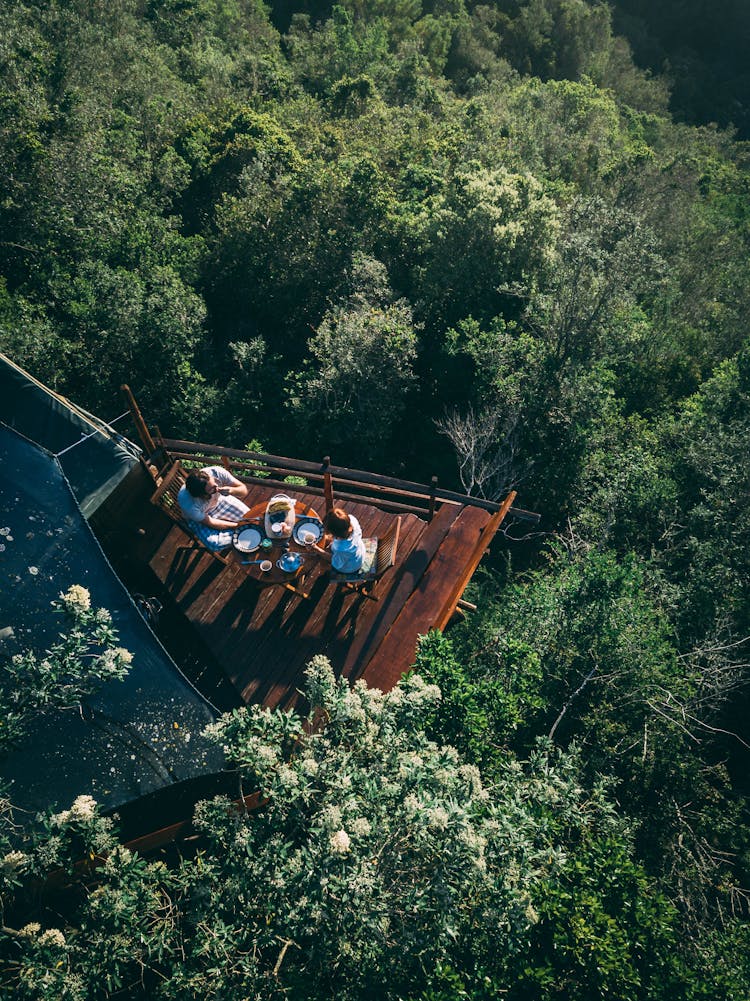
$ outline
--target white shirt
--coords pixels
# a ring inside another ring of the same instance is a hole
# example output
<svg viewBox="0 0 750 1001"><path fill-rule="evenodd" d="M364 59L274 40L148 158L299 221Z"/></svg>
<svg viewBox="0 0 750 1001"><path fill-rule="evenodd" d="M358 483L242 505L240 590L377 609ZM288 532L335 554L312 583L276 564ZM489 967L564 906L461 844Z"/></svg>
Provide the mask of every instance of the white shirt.
<svg viewBox="0 0 750 1001"><path fill-rule="evenodd" d="M362 536L362 531L358 521L355 517L350 515L349 517L352 528L350 535L345 539L334 538L331 543L331 558L332 568L338 572L345 573L355 573L361 568L365 555L365 548Z"/></svg>

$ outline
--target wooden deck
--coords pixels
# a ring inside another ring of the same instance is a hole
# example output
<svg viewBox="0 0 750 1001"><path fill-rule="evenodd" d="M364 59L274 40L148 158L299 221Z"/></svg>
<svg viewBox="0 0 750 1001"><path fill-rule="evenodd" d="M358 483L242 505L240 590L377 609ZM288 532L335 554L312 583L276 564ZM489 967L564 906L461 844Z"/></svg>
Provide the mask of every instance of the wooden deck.
<svg viewBox="0 0 750 1001"><path fill-rule="evenodd" d="M218 660L244 702L286 708L296 701L306 665L315 654L326 654L338 674L352 680L363 677L370 686L389 689L413 663L418 635L432 628L466 560L466 552L473 547L492 517L480 508L442 507L430 524L413 514L403 515L396 565L377 583L375 602L329 582L326 562L316 562L303 584L309 596L307 600L279 587L259 587L239 564L223 567L191 547L179 526L170 526L148 561L151 570L177 603L187 621ZM352 504L347 509L358 518L366 536L382 535L395 516L367 504ZM319 509L322 498L303 493L294 493L300 500ZM257 486L248 500L252 505L270 495Z"/></svg>
<svg viewBox="0 0 750 1001"><path fill-rule="evenodd" d="M172 621L181 621L197 654L219 666L242 702L287 708L297 701L305 666L315 654L326 654L338 675L387 690L413 665L418 636L444 624L446 610L455 607L457 581L461 590L474 567L467 562L475 552L477 563L493 535L499 515L472 505L449 504L439 507L431 521L412 513L401 513L401 534L395 564L376 585L377 602L328 581L326 561L316 562L304 582L307 600L280 587L260 587L240 564L221 565L206 552L192 546L184 531L147 500L153 485L137 467L107 504L93 526L107 554L131 588L147 588L173 607ZM347 502L347 509L359 519L365 535L381 535L397 515L369 503ZM323 514L324 502L322 496L289 486L293 495ZM267 499L275 490L263 485L252 485L249 505ZM169 649L169 636L161 637Z"/></svg>

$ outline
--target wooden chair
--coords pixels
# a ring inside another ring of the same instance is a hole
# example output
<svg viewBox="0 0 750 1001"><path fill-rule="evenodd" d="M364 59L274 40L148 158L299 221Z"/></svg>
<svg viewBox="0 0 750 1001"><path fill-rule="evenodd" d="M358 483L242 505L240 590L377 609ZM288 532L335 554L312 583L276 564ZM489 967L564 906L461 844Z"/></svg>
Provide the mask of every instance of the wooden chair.
<svg viewBox="0 0 750 1001"><path fill-rule="evenodd" d="M376 583L388 569L394 566L400 533L401 518L397 517L381 538L365 538L366 556L362 568L354 574L343 574L331 569L330 574L330 581L355 591L372 600L379 600L376 594L371 593Z"/></svg>
<svg viewBox="0 0 750 1001"><path fill-rule="evenodd" d="M206 552L223 565L227 565L230 561L228 556L220 551L209 549L190 529L188 523L183 515L177 499L179 491L184 484L187 476L187 472L178 460L174 460L163 473L161 481L150 499L151 503L158 507L174 522L182 529L189 539L193 548Z"/></svg>

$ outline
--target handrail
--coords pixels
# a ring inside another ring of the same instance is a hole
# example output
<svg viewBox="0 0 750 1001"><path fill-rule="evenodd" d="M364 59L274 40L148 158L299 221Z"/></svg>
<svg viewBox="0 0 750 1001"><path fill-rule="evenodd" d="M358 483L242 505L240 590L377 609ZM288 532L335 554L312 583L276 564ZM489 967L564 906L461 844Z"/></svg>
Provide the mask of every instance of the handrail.
<svg viewBox="0 0 750 1001"><path fill-rule="evenodd" d="M324 460L320 463L269 454L236 449L218 445L192 442L155 435L154 439L157 445L171 453L175 458L186 459L193 457L234 459L236 468L242 467L246 474L250 472L246 465L256 468L256 475L249 478L275 485L277 481L257 474L266 471L312 478L322 484L326 475L347 486L347 499L352 499L351 490L366 490L370 487L380 497L360 497L378 503L388 500L391 504L398 497L410 501L407 505L412 511L423 511L429 515L436 502L468 505L481 508L492 513L499 512L504 504L437 487L435 481L430 485L379 474L332 465ZM539 522L540 515L511 506L509 515L523 521ZM322 488L312 489L317 493ZM424 507L418 505L423 501Z"/></svg>

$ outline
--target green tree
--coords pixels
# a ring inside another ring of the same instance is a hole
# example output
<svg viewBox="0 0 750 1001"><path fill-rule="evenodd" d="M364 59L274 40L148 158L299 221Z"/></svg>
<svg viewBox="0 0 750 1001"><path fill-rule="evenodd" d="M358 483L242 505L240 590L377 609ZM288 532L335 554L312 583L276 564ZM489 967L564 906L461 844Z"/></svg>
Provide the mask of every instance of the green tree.
<svg viewBox="0 0 750 1001"><path fill-rule="evenodd" d="M21 998L115 997L212 998L446 997L455 988L468 997L533 996L553 998L557 986L630 998L637 983L646 998L659 998L659 980L669 976L672 915L632 861L628 832L615 817L604 786L584 790L576 757L538 749L526 765L509 760L491 786L450 747L429 741L422 729L441 693L414 675L387 694L335 679L327 660L315 657L307 670L308 719L254 707L235 711L209 728L234 760L245 788L259 790L259 806L251 812L222 798L198 805L195 822L202 836L200 849L169 871L162 862L147 862L117 844L111 828L86 796L46 822L20 853L5 861L17 884L6 901L6 916L20 906L25 883L83 850L108 857L95 871L77 870L84 888L75 913L40 922L28 905L21 928L7 924L2 933L3 981ZM555 927L573 920L568 939L555 946Z"/></svg>
<svg viewBox="0 0 750 1001"><path fill-rule="evenodd" d="M412 235L416 248L414 276L416 287L412 294L430 323L445 327L470 314L479 319L490 319L502 311L500 286L512 284L545 268L550 262L550 246L558 226L558 212L555 204L534 176L498 166L493 169L464 170L455 175L442 196L424 206L420 229Z"/></svg>
<svg viewBox="0 0 750 1001"><path fill-rule="evenodd" d="M299 376L293 378L287 402L301 431L335 450L346 461L356 465L363 449L368 456L387 454L389 443L407 406L409 392L415 381L412 365L416 356L416 335L411 310L404 301L393 301L383 266L377 261L361 257L355 259L351 281L354 291L345 301L327 314L309 344L310 358Z"/></svg>

